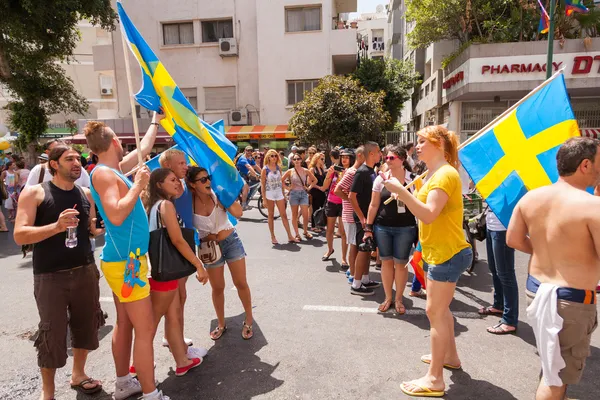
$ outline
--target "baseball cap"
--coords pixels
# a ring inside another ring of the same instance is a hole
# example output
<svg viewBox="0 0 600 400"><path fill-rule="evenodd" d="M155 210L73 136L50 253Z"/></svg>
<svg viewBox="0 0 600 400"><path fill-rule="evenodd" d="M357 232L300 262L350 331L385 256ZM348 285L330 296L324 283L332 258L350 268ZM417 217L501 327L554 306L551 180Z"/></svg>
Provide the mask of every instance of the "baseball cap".
<svg viewBox="0 0 600 400"><path fill-rule="evenodd" d="M292 152L293 151L297 151L298 149L298 147L294 145L291 147Z"/></svg>
<svg viewBox="0 0 600 400"><path fill-rule="evenodd" d="M45 153L43 153L39 155L38 158L39 159L44 161L48 161L48 155Z"/></svg>
<svg viewBox="0 0 600 400"><path fill-rule="evenodd" d="M252 151L254 150L252 146L246 146L245 149L247 151Z"/></svg>

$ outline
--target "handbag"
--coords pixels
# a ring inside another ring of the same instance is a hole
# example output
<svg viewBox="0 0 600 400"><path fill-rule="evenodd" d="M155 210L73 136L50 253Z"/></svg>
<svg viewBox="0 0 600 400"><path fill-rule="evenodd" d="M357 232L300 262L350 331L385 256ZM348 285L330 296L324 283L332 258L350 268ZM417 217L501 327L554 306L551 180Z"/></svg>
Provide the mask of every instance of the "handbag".
<svg viewBox="0 0 600 400"><path fill-rule="evenodd" d="M158 229L150 232L150 240L148 252L149 258L151 265L151 277L156 281L163 282L175 280L188 276L196 272L196 268L183 256L171 241L167 229L163 226L159 209L160 209L160 204L157 208L156 214ZM181 228L183 237L193 251L195 248L194 229Z"/></svg>
<svg viewBox="0 0 600 400"><path fill-rule="evenodd" d="M470 228L471 233L476 240L481 241L485 240L487 235L486 214L488 207L486 207L483 212L475 217L475 222L473 228Z"/></svg>
<svg viewBox="0 0 600 400"><path fill-rule="evenodd" d="M322 207L318 209L313 213L313 216L315 227L322 227L327 225L326 220L325 209L326 208Z"/></svg>
<svg viewBox="0 0 600 400"><path fill-rule="evenodd" d="M198 249L197 255L199 259L205 264L212 264L216 262L220 259L222 255L220 245L215 241L202 241ZM216 226L218 226L218 212L216 218ZM218 207L217 203L215 203L213 198L214 207ZM195 209L195 203L194 206Z"/></svg>

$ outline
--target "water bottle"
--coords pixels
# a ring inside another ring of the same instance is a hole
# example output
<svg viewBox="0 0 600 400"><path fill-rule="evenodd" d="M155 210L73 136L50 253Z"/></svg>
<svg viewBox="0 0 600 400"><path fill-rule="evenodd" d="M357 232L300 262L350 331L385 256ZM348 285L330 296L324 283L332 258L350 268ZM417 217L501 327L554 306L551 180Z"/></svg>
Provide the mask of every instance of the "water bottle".
<svg viewBox="0 0 600 400"><path fill-rule="evenodd" d="M68 227L66 231L65 247L69 248L74 248L76 247L78 243L77 234L77 226L73 227Z"/></svg>

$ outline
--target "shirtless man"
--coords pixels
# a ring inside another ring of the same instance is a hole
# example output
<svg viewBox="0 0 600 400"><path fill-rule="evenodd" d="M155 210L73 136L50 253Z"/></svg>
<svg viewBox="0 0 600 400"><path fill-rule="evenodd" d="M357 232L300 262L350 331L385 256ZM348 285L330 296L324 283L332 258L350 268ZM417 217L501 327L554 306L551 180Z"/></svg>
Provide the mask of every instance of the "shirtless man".
<svg viewBox="0 0 600 400"><path fill-rule="evenodd" d="M600 277L600 217L597 211L600 207L600 198L586 193L586 188L600 184L600 142L594 139L577 137L567 140L558 151L557 160L559 179L555 184L530 191L519 202L515 208L507 232L507 245L531 255L527 285L528 314L538 342L538 352L542 358L544 379L540 381L536 395L536 400L564 399L568 384L577 384L581 378L585 361L589 353L591 335L597 325L596 296L595 289ZM556 314L544 320L551 304L538 305L543 302L541 294L557 288L557 313L563 320L558 336L561 358L552 356L550 346L540 346L540 337L546 344L557 338L549 330ZM535 327L536 319L546 322ZM540 297L539 302L535 302L536 296Z"/></svg>
<svg viewBox="0 0 600 400"><path fill-rule="evenodd" d="M135 151L125 156L120 140L109 127L98 121L89 121L84 130L88 147L98 156L98 165L91 174L91 191L105 224L106 231L104 247L101 256L101 268L107 282L113 293L117 316L117 321L113 334L112 347L117 377L114 396L116 400L123 400L142 391L144 400L166 400L170 399L156 389L154 373L153 341L155 333L155 326L150 295L150 286L147 278L148 272L147 254L149 239L149 227L147 215L140 199L140 194L148 184L150 173L147 167L139 168L133 183L124 175L138 164L138 159ZM143 157L150 153L155 140L159 122L164 116L155 113L149 129L142 141L140 149ZM135 344L133 348L133 367L129 368L131 354L133 333L135 333ZM130 376L130 371L137 374L139 382Z"/></svg>

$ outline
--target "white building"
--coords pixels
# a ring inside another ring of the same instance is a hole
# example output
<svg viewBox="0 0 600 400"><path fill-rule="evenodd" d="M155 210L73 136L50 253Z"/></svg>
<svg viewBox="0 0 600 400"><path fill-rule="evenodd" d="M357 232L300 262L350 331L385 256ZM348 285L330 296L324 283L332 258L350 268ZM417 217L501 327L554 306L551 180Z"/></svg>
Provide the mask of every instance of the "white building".
<svg viewBox="0 0 600 400"><path fill-rule="evenodd" d="M298 0L223 0L218 2L207 0L173 0L168 7L148 7L144 0L128 0L125 4L128 15L202 118L211 123L221 119L225 121L228 136L242 147L250 142L254 145L268 145L274 148L287 146L287 142L274 142L275 138L293 138L286 127L294 104L304 98L304 93L317 85L319 79L327 75L350 73L356 66L356 29L341 29L339 22L347 19L347 13L357 11L357 0L324 0L308 3ZM108 113L99 114L98 118L108 119L117 132L132 143L133 132L120 31L112 32L112 43L93 46L94 70L115 76L115 90L118 107ZM140 75L136 60L130 55L134 88L140 88ZM146 110L140 110L141 129L145 129L149 121ZM159 141L168 142L166 135Z"/></svg>
<svg viewBox="0 0 600 400"><path fill-rule="evenodd" d="M383 5L378 5L376 13L363 13L356 19L358 32L360 36L359 41L359 47L362 54L369 58L378 59L383 59L386 53L387 47L389 43L388 36L388 18Z"/></svg>

